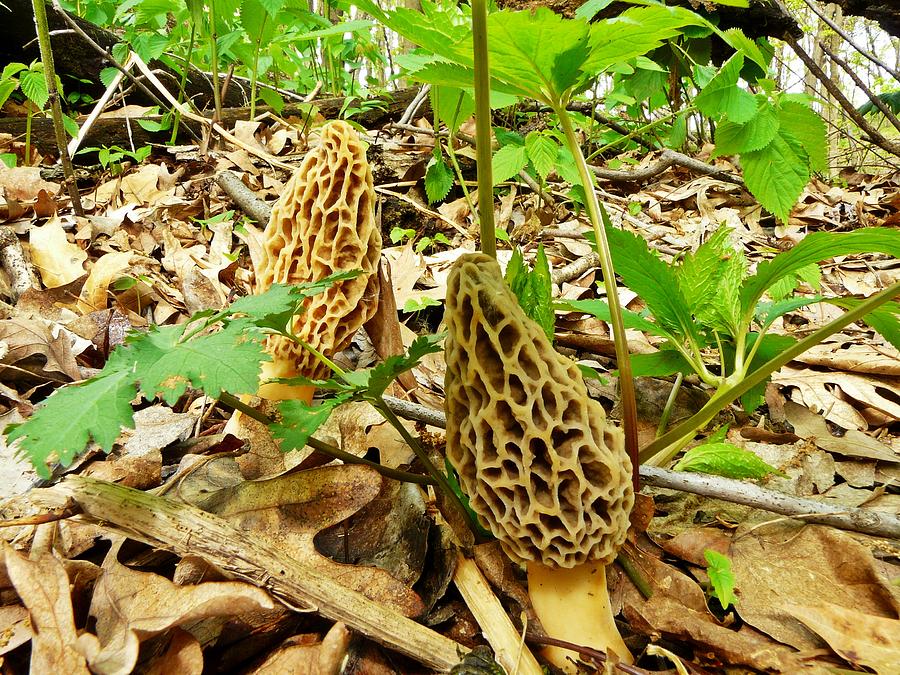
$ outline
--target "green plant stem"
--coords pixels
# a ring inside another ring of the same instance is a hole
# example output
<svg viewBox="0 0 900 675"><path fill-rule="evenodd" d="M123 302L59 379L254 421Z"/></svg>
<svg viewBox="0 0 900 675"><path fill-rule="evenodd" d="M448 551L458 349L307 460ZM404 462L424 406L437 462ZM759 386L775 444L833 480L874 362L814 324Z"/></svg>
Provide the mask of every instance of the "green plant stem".
<svg viewBox="0 0 900 675"><path fill-rule="evenodd" d="M452 146L454 139L454 134L450 134L446 148L448 157L455 174L458 182L463 192L464 199L471 213L477 213L472 201L471 196L459 166L457 158Z"/></svg>
<svg viewBox="0 0 900 675"><path fill-rule="evenodd" d="M255 116L257 94L258 68L259 57L261 46L263 28L268 18L264 16L262 25L260 29L260 34L255 41L255 48L253 56L253 61L251 69L250 94L250 103L249 118L252 122Z"/></svg>
<svg viewBox="0 0 900 675"><path fill-rule="evenodd" d="M688 106L680 111L670 113L658 119L644 125L623 136L612 141L592 152L587 158L588 161L619 144L623 142L645 134L645 133L677 116L682 112L686 111L690 112L696 109L692 106Z"/></svg>
<svg viewBox="0 0 900 675"><path fill-rule="evenodd" d="M660 418L656 433L656 437L662 436L670 418L677 396L680 391L684 375L680 371L676 377Z"/></svg>
<svg viewBox="0 0 900 675"><path fill-rule="evenodd" d="M209 8L210 36L210 64L212 80L214 105L214 122L219 122L222 118L222 104L220 88L221 84L219 80L219 72L216 17L216 4L217 0L210 0L208 7Z"/></svg>
<svg viewBox="0 0 900 675"><path fill-rule="evenodd" d="M564 105L555 103L554 108L574 159L583 185L588 213L593 227L609 308L618 369L626 450L632 462L634 490L639 490L637 423L636 399L628 346L617 289L611 253L604 226L609 218L599 201L594 187L593 176L581 150L571 119Z"/></svg>
<svg viewBox="0 0 900 675"><path fill-rule="evenodd" d="M476 132L476 153L478 184L478 212L482 252L496 258L496 240L493 204L493 186L491 140L490 81L490 75L487 42L487 11L486 0L471 0L474 56L474 89Z"/></svg>
<svg viewBox="0 0 900 675"><path fill-rule="evenodd" d="M68 151L62 109L57 84L45 2L41 0L32 0L33 9L45 79L51 108L55 134L55 138L64 175L66 188L71 201L73 210L76 216L83 217L84 213L71 160Z"/></svg>
<svg viewBox="0 0 900 675"><path fill-rule="evenodd" d="M423 485L433 485L437 482L430 477L389 468L378 463L351 454L311 436L307 441L307 445L322 453L350 464L361 464L371 467L386 477L399 481L415 483ZM265 425L270 425L274 421L267 415L228 393L222 392L218 399L222 403Z"/></svg>
<svg viewBox="0 0 900 675"><path fill-rule="evenodd" d="M178 102L182 104L185 99L185 92L188 74L190 70L193 52L195 46L196 34L196 25L192 20L191 24L188 50L185 59L185 63L179 83ZM181 119L181 111L177 107L174 111L172 130L170 138L170 144L174 145L177 139L178 131Z"/></svg>
<svg viewBox="0 0 900 675"><path fill-rule="evenodd" d="M381 395L369 399L372 404L385 419L395 428L423 465L429 475L435 482L436 486L465 520L471 532L476 538L480 538L480 532L479 525L470 510L465 508L457 494L452 488L446 476L434 466L420 442L406 428Z"/></svg>
<svg viewBox="0 0 900 675"><path fill-rule="evenodd" d="M654 466L660 466L669 461L680 448L671 450L679 444L689 442L696 432L710 422L721 409L762 382L785 364L873 310L900 295L900 280L880 293L869 298L854 309L850 310L768 361L737 383L719 390L700 411L667 433L656 439L640 451L640 459Z"/></svg>

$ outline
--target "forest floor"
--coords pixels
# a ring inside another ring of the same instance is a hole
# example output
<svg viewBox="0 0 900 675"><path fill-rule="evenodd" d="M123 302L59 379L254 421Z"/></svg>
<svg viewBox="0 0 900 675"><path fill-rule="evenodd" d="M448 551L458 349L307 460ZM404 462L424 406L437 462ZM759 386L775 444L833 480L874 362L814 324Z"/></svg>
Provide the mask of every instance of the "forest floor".
<svg viewBox="0 0 900 675"><path fill-rule="evenodd" d="M158 148L143 161L91 173L80 186L87 215L76 219L61 187L34 168L0 169L0 224L24 244L36 282L0 309L0 408L3 426L21 422L57 387L93 376L129 331L184 322L197 311L216 310L254 290L251 259L263 225L246 214L247 203L269 209L289 177L244 149L228 146L202 153L196 147ZM67 672L296 672L391 673L428 672L425 665L373 641L351 619L335 625L328 614L272 601L267 580L223 582L223 566L198 550L83 516L42 523L53 498L21 452L4 445L0 481L7 545L2 573L3 672ZM609 572L612 603L638 666L616 668L629 673L900 673L900 547L898 541L788 517L721 498L646 486L623 554L652 592L643 594L616 564ZM456 555L447 526L421 489L326 459L309 448L284 454L257 437L243 442L224 431L232 410L190 390L174 405L145 401L108 456L94 447L54 477L75 474L107 480L217 512L251 538L272 543L283 554L422 623L467 649L485 642L485 633L452 582ZM765 391L765 405L749 415L734 405L716 423L728 424L727 439L779 470L758 483L769 490L838 507L900 513L900 354L866 325L854 324L778 371ZM666 261L690 252L725 222L752 265L818 231L850 231L873 224L897 228L900 217L900 177L840 171L830 183L814 178L784 225L767 216L742 185L737 166L698 155L724 173L703 176L677 164L640 182L600 180L600 194L616 225L640 235ZM399 321L369 327L336 360L345 369L371 366L383 349L407 348L417 335L439 331L448 274L455 259L479 245L470 207L457 185L442 203L428 205L422 180L435 140L428 122L365 131L380 204L380 223ZM570 300L597 297L598 270L582 263L592 252L585 215L574 211L563 184L549 182L539 195L524 183L508 183L497 190L496 220L511 242L498 242L501 266L518 244L531 262L540 243L550 259L556 297ZM316 436L391 467L415 465L401 436L367 403L349 403L335 411ZM618 416L613 343L606 324L583 314L558 313L556 348L605 375L589 387L614 419ZM824 263L821 290L801 286L800 293L867 297L900 279L900 262L864 253ZM273 121L240 124L232 131L246 146L296 165L309 141L294 127ZM523 578L491 543L475 555L515 625L528 610ZM430 354L387 393L437 411L443 410L443 355ZM653 439L674 378L639 378L640 444ZM842 313L831 304L797 308L775 322L773 331L803 337ZM730 558L736 602L724 609L712 592L705 554L710 549ZM670 418L674 424L696 412L705 399L704 387L687 377ZM440 451L443 429L410 420L407 428ZM630 351L651 354L660 343L655 337L629 330ZM227 492L230 506L255 517L226 516L209 497ZM619 297L630 310L641 311L642 299L623 287ZM652 166L659 157L650 153L621 168L631 171ZM23 155L20 141L0 136L0 151ZM493 672L471 656L464 673ZM465 175L471 165L460 147Z"/></svg>

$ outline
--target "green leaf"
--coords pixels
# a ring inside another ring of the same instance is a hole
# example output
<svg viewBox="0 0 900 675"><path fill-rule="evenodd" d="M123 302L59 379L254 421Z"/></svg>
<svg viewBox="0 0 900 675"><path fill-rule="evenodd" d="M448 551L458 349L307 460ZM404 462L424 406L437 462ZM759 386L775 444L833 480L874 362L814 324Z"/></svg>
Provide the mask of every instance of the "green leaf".
<svg viewBox="0 0 900 675"><path fill-rule="evenodd" d="M50 476L46 463L55 457L65 467L70 465L75 456L83 452L89 441L93 440L107 452L111 449L122 427L133 427L133 410L130 402L138 395L127 371L99 375L81 384L65 386L55 392L22 424L5 429L9 444L22 437L22 449L32 462L38 474L45 478Z"/></svg>
<svg viewBox="0 0 900 675"><path fill-rule="evenodd" d="M766 329L778 318L799 308L823 301L823 296L818 295L810 297L792 297L775 302L764 302L758 304L755 313L756 320L762 330Z"/></svg>
<svg viewBox="0 0 900 675"><path fill-rule="evenodd" d="M737 598L734 593L735 577L731 568L731 562L729 558L711 549L704 550L704 556L708 564L707 571L714 594L724 610L737 603Z"/></svg>
<svg viewBox="0 0 900 675"><path fill-rule="evenodd" d="M551 96L558 95L575 84L580 74L579 68L588 56L589 25L584 21L565 19L545 7L539 7L534 11L499 11L488 16L489 56L492 77L519 88L522 94L538 98L543 91Z"/></svg>
<svg viewBox="0 0 900 675"><path fill-rule="evenodd" d="M746 274L747 264L743 251L732 251L730 256L724 259L721 271L715 286L715 292L707 305L697 308L697 317L703 325L721 333L736 337L747 328L742 323L742 316L740 296L741 285Z"/></svg>
<svg viewBox="0 0 900 675"><path fill-rule="evenodd" d="M520 249L516 248L506 270L505 280L517 298L520 306L528 317L540 325L548 339L552 342L554 337L555 319L552 298L552 284L548 260L542 245L539 245L533 270L529 270Z"/></svg>
<svg viewBox="0 0 900 675"><path fill-rule="evenodd" d="M741 300L743 312L748 312L753 309L767 288L786 275L794 273L810 263L817 263L835 256L862 253L883 253L900 258L900 237L895 229L871 227L859 229L849 233L815 232L808 235L790 250L776 255L772 260L761 262L757 267L756 273L747 279L741 291Z"/></svg>
<svg viewBox="0 0 900 675"><path fill-rule="evenodd" d="M726 442L704 444L688 450L682 458L674 465L674 470L711 474L736 479L761 479L771 473L781 473L776 469L763 461L753 453Z"/></svg>
<svg viewBox="0 0 900 675"><path fill-rule="evenodd" d="M542 179L546 180L548 175L556 169L556 160L558 153L559 145L554 139L547 135L542 133L533 131L529 133L525 140L525 145L528 158Z"/></svg>
<svg viewBox="0 0 900 675"><path fill-rule="evenodd" d="M791 336L774 334L765 334L760 345L747 369L748 373L752 374L767 362L777 357L796 344L797 340ZM740 397L741 404L747 413L751 413L764 403L764 398L766 386L770 378L766 378ZM752 332L747 335L747 348L753 347L759 337L758 333Z"/></svg>
<svg viewBox="0 0 900 675"><path fill-rule="evenodd" d="M743 55L739 52L733 55L721 68L719 72L707 85L695 99L695 104L699 110L708 116L716 119L723 115L730 121L737 124L742 124L747 122L757 114L757 104L754 96L737 85L740 72L744 62Z"/></svg>
<svg viewBox="0 0 900 675"><path fill-rule="evenodd" d="M555 304L556 309L562 311L572 311L588 313L601 320L607 322L611 322L611 315L607 301L594 299L592 300L576 300L560 301ZM675 341L674 335L637 313L623 308L622 316L625 327L666 338Z"/></svg>
<svg viewBox="0 0 900 675"><path fill-rule="evenodd" d="M654 353L646 354L632 354L630 358L633 377L665 377L677 373L692 374L694 370L681 353L673 349L664 349Z"/></svg>
<svg viewBox="0 0 900 675"><path fill-rule="evenodd" d="M382 396L387 388L399 374L413 368L425 355L441 351L440 344L444 338L444 334L436 334L417 337L408 348L406 354L388 357L385 361L371 368L347 372L343 376L344 381L355 388L357 396L376 397Z"/></svg>
<svg viewBox="0 0 900 675"><path fill-rule="evenodd" d="M273 437L282 441L280 445L282 451L287 452L294 449L301 449L305 447L308 440L315 432L328 418L335 408L351 399L353 395L347 394L340 394L324 400L318 405L311 405L299 400L284 400L279 402L277 406L281 416L280 420L268 426Z"/></svg>
<svg viewBox="0 0 900 675"><path fill-rule="evenodd" d="M809 159L803 147L789 135L778 134L769 145L758 151L741 154L745 182L748 188L761 204L775 215L783 222L787 222L789 213L810 178Z"/></svg>
<svg viewBox="0 0 900 675"><path fill-rule="evenodd" d="M449 193L454 183L454 176L452 171L445 163L442 158L432 158L427 167L424 181L427 198L429 203L433 203L444 199Z"/></svg>
<svg viewBox="0 0 900 675"><path fill-rule="evenodd" d="M826 132L824 121L807 104L794 101L782 101L777 114L780 128L801 144L809 159L809 167L815 171L827 171L828 167Z"/></svg>
<svg viewBox="0 0 900 675"><path fill-rule="evenodd" d="M674 269L649 250L646 241L640 236L618 229L607 227L606 232L613 258L614 267L628 288L639 295L660 327L681 338L698 335L692 313L678 283L677 277Z"/></svg>
<svg viewBox="0 0 900 675"><path fill-rule="evenodd" d="M707 21L698 15L682 8L656 5L628 9L617 17L595 22L590 29L590 55L582 66L582 71L589 77L599 74L615 64L626 62L634 57L645 54L662 45L663 41L679 34L681 27L688 25L708 25Z"/></svg>
<svg viewBox="0 0 900 675"><path fill-rule="evenodd" d="M759 150L767 146L774 138L779 128L779 119L776 110L765 97L760 97L757 114L750 120L743 124L736 124L725 119L716 127L715 136L715 156L732 155Z"/></svg>
<svg viewBox="0 0 900 675"><path fill-rule="evenodd" d="M735 249L729 244L731 229L723 224L696 251L685 256L676 269L676 277L685 299L693 313L699 316L712 302L717 294L719 285L724 275L727 262L735 253Z"/></svg>
<svg viewBox="0 0 900 675"><path fill-rule="evenodd" d="M765 73L768 69L768 62L758 44L749 38L738 28L731 28L719 34L723 40L737 51L742 53L756 63Z"/></svg>
<svg viewBox="0 0 900 675"><path fill-rule="evenodd" d="M116 350L110 360L116 370L132 370L134 378L140 381L141 392L150 400L158 396L170 405L176 403L190 385L217 399L223 390L234 394L255 393L259 385L259 363L268 358L262 347L261 334L255 333L251 324L241 320L232 322L221 331L181 342L186 325L161 327L153 326L147 333L135 337L124 349Z"/></svg>
<svg viewBox="0 0 900 675"><path fill-rule="evenodd" d="M29 70L20 76L20 87L24 95L40 109L43 110L47 103L49 98L49 94L45 77L42 71Z"/></svg>
<svg viewBox="0 0 900 675"><path fill-rule="evenodd" d="M516 175L527 165L528 161L527 151L524 146L507 145L500 148L494 155L492 161L492 166L493 180L495 185L507 180Z"/></svg>
<svg viewBox="0 0 900 675"><path fill-rule="evenodd" d="M900 303L894 302L888 302L865 315L864 322L873 328L895 348L900 350ZM865 300L857 298L835 298L826 301L830 303L848 310L853 309Z"/></svg>
<svg viewBox="0 0 900 675"><path fill-rule="evenodd" d="M474 98L468 91L455 87L436 85L431 88L430 94L433 111L446 126L451 133L455 133L463 122L473 115L475 107Z"/></svg>
<svg viewBox="0 0 900 675"><path fill-rule="evenodd" d="M574 14L576 18L584 19L590 21L600 11L601 11L611 4L615 0L588 0L577 8Z"/></svg>

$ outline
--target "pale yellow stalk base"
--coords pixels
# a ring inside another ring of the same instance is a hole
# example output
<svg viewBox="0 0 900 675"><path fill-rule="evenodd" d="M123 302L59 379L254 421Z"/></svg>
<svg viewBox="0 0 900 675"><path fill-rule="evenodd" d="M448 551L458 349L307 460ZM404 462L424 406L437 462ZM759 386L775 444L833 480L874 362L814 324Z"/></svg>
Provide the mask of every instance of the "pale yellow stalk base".
<svg viewBox="0 0 900 675"><path fill-rule="evenodd" d="M289 378L298 376L293 364L287 364L277 360L272 361L266 361L261 364L261 370L260 379L265 383L261 386L257 395L261 398L274 401L287 400L301 400L308 404L311 403L316 388L310 385L290 385L274 382L266 382L266 380L277 378Z"/></svg>
<svg viewBox="0 0 900 675"><path fill-rule="evenodd" d="M527 564L529 594L536 613L548 636L608 653L613 651L621 662L632 664L633 658L624 643L615 624L606 587L605 565L598 563L587 563L570 569L549 567L535 561ZM578 655L573 651L555 647L547 647L541 653L547 660L567 673L577 673L578 669L570 659L577 659Z"/></svg>

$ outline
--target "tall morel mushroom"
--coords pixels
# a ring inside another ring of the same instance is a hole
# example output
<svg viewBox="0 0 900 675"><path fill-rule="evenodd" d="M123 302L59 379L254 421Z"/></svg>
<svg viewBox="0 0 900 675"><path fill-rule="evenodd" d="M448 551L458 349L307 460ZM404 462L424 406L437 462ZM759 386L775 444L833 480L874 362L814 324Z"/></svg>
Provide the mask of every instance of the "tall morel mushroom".
<svg viewBox="0 0 900 675"><path fill-rule="evenodd" d="M589 398L578 366L555 351L539 326L525 315L503 280L497 262L484 254L469 254L459 258L448 280L446 308L446 372L447 454L481 522L492 531L511 558L527 565L530 597L543 626L551 637L616 653L621 660L632 660L615 626L606 589L605 566L613 560L626 535L634 499L631 470L621 430L608 423L602 405ZM556 665L571 671L570 651L550 648L545 654Z"/></svg>
<svg viewBox="0 0 900 675"><path fill-rule="evenodd" d="M323 126L319 146L308 153L285 187L271 214L270 220L264 231L264 252L256 270L256 291L262 293L274 283L296 284L320 280L336 272L359 269L363 272L355 278L337 283L325 292L311 297L305 307L305 312L294 319L293 333L321 355L329 356L347 347L355 333L376 311L379 291L378 265L381 251L381 236L375 220L375 198L372 174L362 144L353 128L345 122L335 121ZM263 379L302 376L313 378L328 376L328 368L309 350L281 336L271 336L266 343L273 360L264 364ZM284 386L278 383L267 383L260 388L259 395L266 399L311 398L312 388Z"/></svg>

